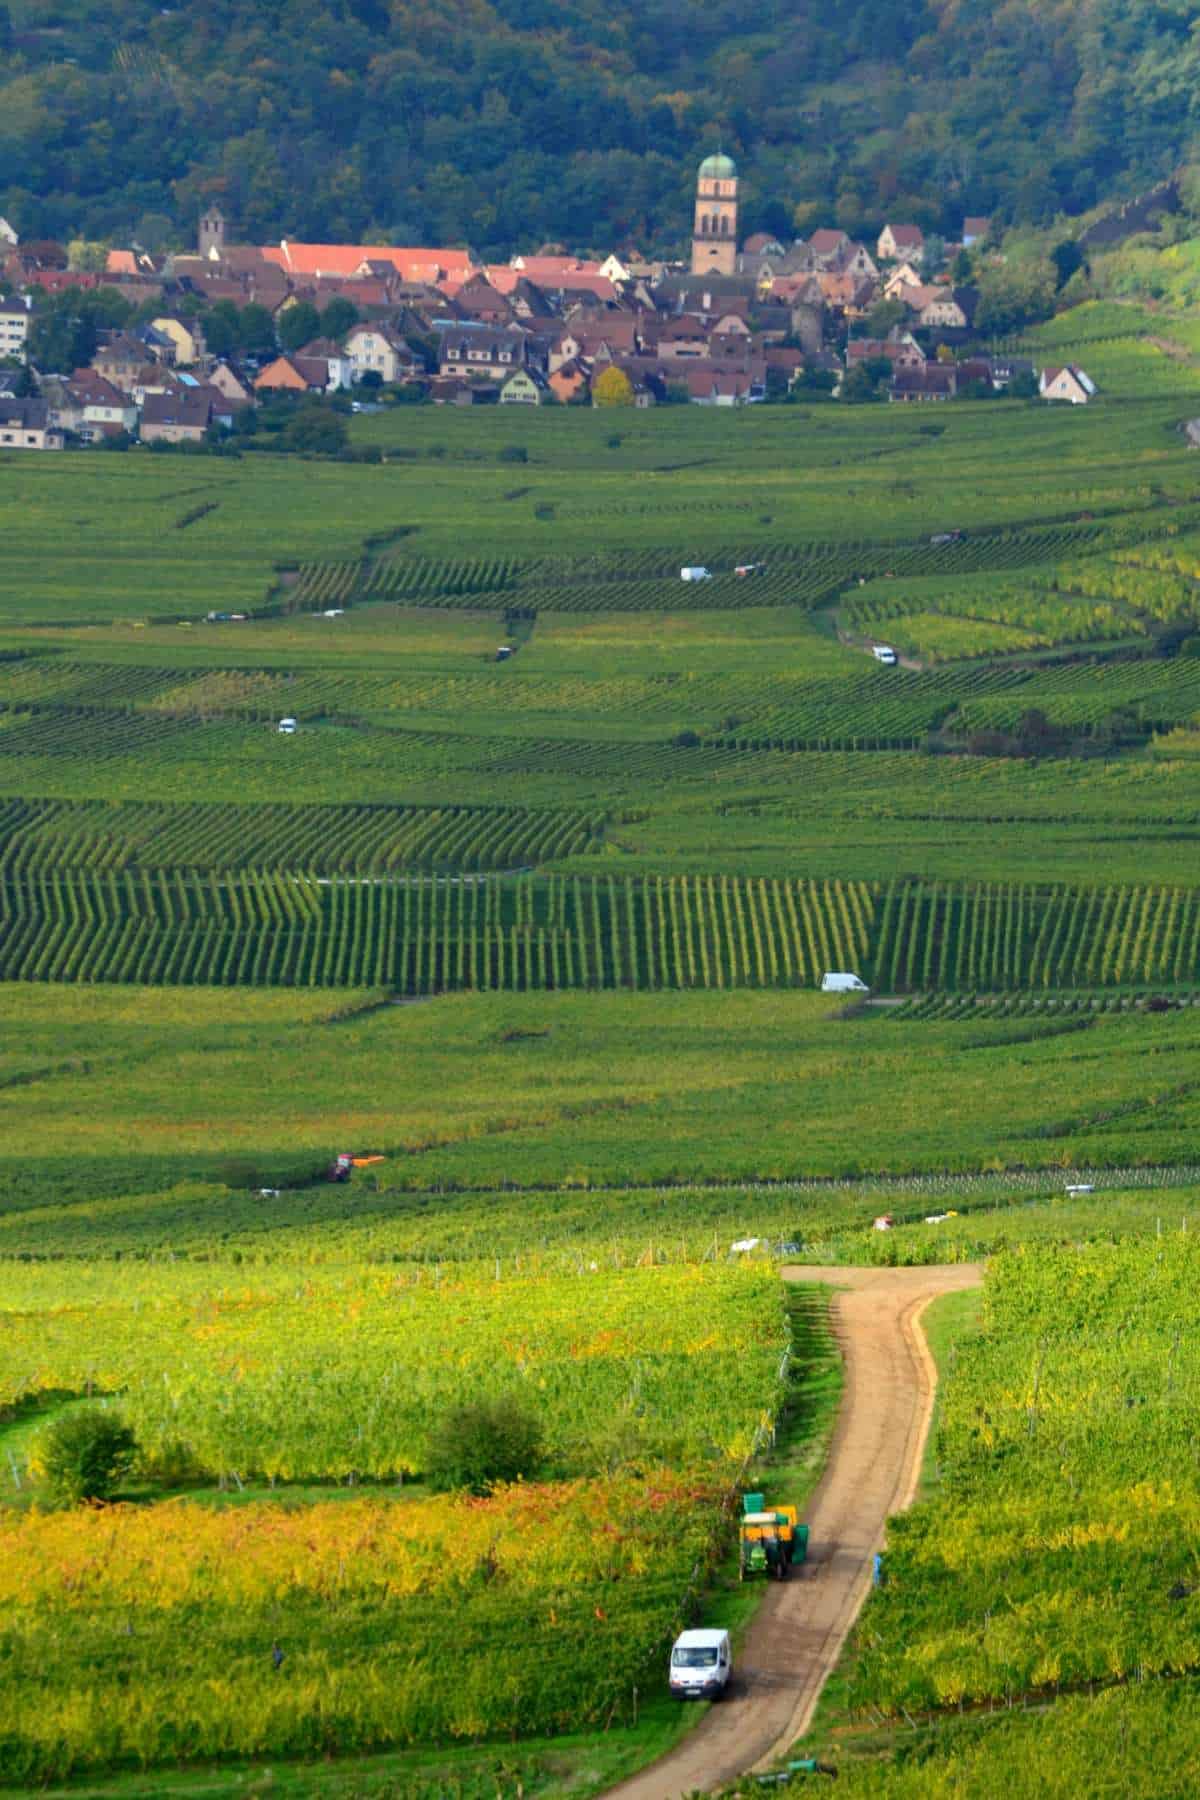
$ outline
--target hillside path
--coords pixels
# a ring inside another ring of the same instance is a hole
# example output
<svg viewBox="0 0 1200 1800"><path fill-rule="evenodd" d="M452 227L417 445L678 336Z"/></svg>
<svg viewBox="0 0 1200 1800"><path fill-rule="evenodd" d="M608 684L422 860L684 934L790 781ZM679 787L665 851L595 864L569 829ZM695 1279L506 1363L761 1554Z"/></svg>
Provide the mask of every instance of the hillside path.
<svg viewBox="0 0 1200 1800"><path fill-rule="evenodd" d="M933 1405L936 1371L918 1324L921 1312L933 1298L979 1284L983 1269L977 1263L915 1268L785 1268L785 1280L824 1282L836 1288L831 1319L844 1364L843 1396L826 1466L804 1515L810 1526L809 1560L784 1583L769 1583L737 1658L732 1692L705 1715L672 1752L612 1790L608 1800L669 1800L719 1786L782 1755L808 1726L825 1681L870 1588L873 1555L882 1545L887 1516L908 1506L916 1494Z"/></svg>

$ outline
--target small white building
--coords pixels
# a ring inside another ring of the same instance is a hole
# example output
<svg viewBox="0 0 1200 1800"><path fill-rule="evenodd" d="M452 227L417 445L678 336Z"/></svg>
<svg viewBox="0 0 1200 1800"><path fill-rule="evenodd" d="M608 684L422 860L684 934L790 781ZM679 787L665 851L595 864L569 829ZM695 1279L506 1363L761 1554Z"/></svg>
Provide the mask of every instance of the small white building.
<svg viewBox="0 0 1200 1800"><path fill-rule="evenodd" d="M1066 402L1075 405L1087 405L1097 392L1096 386L1087 373L1077 366L1067 365L1059 367L1047 367L1042 370L1039 377L1039 394L1046 400Z"/></svg>

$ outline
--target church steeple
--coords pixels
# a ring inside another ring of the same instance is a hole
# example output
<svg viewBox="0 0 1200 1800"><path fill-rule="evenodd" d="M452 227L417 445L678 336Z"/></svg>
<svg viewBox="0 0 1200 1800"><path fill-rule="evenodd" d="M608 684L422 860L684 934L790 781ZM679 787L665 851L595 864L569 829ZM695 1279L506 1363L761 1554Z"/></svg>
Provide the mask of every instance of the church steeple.
<svg viewBox="0 0 1200 1800"><path fill-rule="evenodd" d="M699 167L693 232L691 269L693 274L712 272L731 275L735 271L737 247L738 203L738 180L736 164L729 156L719 152L706 157Z"/></svg>
<svg viewBox="0 0 1200 1800"><path fill-rule="evenodd" d="M224 249L226 237L226 220L219 206L214 203L206 207L200 218L198 234L198 251L200 256L216 260L220 258Z"/></svg>

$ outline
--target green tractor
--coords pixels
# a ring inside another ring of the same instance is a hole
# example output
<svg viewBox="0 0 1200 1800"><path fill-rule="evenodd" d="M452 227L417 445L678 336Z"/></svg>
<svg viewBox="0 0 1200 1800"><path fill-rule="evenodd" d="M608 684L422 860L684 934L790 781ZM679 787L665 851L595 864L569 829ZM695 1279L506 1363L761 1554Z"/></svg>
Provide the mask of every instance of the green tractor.
<svg viewBox="0 0 1200 1800"><path fill-rule="evenodd" d="M794 1561L804 1562L807 1553L808 1526L798 1523L796 1507L788 1506L767 1510L761 1493L744 1493L740 1535L740 1579L761 1574L780 1580L786 1580Z"/></svg>

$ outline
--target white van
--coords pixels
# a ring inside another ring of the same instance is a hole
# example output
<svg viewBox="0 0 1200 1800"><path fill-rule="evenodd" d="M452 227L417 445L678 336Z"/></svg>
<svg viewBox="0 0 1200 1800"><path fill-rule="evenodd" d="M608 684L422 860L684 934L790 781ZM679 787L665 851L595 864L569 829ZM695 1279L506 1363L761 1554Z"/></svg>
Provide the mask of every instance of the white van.
<svg viewBox="0 0 1200 1800"><path fill-rule="evenodd" d="M711 571L706 566L685 566L680 569L680 577L684 582L702 581L712 579Z"/></svg>
<svg viewBox="0 0 1200 1800"><path fill-rule="evenodd" d="M290 735L297 733L297 720L293 717L288 716L280 719L276 730L281 734Z"/></svg>
<svg viewBox="0 0 1200 1800"><path fill-rule="evenodd" d="M894 648L886 645L874 645L873 654L876 660L885 666L895 666L898 661L897 653Z"/></svg>
<svg viewBox="0 0 1200 1800"><path fill-rule="evenodd" d="M856 974L848 972L827 972L822 976L821 991L828 993L852 992L857 993L869 993L869 988Z"/></svg>
<svg viewBox="0 0 1200 1800"><path fill-rule="evenodd" d="M669 1683L671 1695L676 1698L719 1698L725 1691L731 1675L732 1660L729 1634L726 1630L710 1629L690 1629L680 1634L673 1646L670 1659Z"/></svg>

